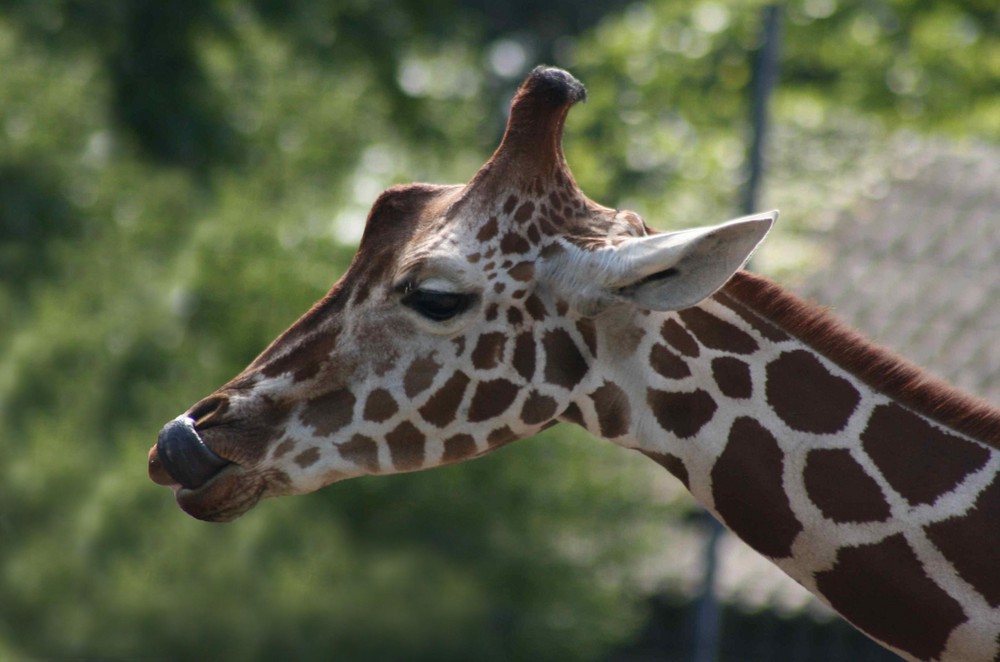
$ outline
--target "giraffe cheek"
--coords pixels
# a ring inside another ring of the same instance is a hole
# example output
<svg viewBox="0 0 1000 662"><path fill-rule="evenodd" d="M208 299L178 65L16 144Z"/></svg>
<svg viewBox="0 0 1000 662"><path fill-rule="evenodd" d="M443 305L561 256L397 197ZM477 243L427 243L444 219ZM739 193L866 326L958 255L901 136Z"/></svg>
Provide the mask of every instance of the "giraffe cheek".
<svg viewBox="0 0 1000 662"><path fill-rule="evenodd" d="M311 399L306 402L300 417L303 424L313 429L316 436L321 437L329 437L346 427L352 422L354 408L357 398L352 392L346 389L338 389Z"/></svg>
<svg viewBox="0 0 1000 662"><path fill-rule="evenodd" d="M408 421L404 421L385 436L394 470L402 472L417 470L423 468L425 461L425 455L426 437L418 428Z"/></svg>
<svg viewBox="0 0 1000 662"><path fill-rule="evenodd" d="M532 391L523 404L520 416L521 421L526 424L532 426L544 424L549 421L556 415L558 408L558 403L554 398L540 394L536 391Z"/></svg>
<svg viewBox="0 0 1000 662"><path fill-rule="evenodd" d="M339 445L338 449L341 457L359 468L362 474L375 474L379 472L380 466L378 455L378 445L376 441L368 437L356 434L350 440Z"/></svg>
<svg viewBox="0 0 1000 662"><path fill-rule="evenodd" d="M426 421L439 428L444 428L454 421L468 386L471 380L464 372L458 371L451 376L439 390L435 392L419 410L421 417Z"/></svg>
<svg viewBox="0 0 1000 662"><path fill-rule="evenodd" d="M444 450L442 457L442 464L450 464L472 458L478 453L478 449L475 440L471 435L465 434L459 434L446 439L443 444Z"/></svg>
<svg viewBox="0 0 1000 662"><path fill-rule="evenodd" d="M479 383L474 393L469 411L469 421L474 423L483 422L498 417L510 408L517 396L520 389L516 384L502 378Z"/></svg>
<svg viewBox="0 0 1000 662"><path fill-rule="evenodd" d="M376 423L380 423L390 419L398 412L399 406L395 399L388 390L381 388L375 388L367 397L363 410L363 418L367 421Z"/></svg>

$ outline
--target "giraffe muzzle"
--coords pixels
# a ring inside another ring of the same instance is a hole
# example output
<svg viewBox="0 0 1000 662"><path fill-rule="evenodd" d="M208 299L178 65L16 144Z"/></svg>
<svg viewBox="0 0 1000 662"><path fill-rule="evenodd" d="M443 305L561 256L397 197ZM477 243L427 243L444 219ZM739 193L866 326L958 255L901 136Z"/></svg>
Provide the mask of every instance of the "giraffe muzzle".
<svg viewBox="0 0 1000 662"><path fill-rule="evenodd" d="M183 487L189 489L197 489L205 484L231 463L220 457L205 445L194 426L194 421L186 416L181 416L168 423L159 433L156 446L156 453L158 460L169 475Z"/></svg>

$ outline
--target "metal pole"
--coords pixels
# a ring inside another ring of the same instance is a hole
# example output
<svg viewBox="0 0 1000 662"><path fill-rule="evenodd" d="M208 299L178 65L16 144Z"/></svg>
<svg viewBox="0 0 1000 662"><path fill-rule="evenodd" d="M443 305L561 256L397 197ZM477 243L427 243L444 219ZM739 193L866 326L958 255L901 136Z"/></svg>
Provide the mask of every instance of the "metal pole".
<svg viewBox="0 0 1000 662"><path fill-rule="evenodd" d="M715 585L718 568L718 544L723 528L716 519L705 512L705 526L707 533L703 554L704 563L701 593L696 606L696 614L694 644L692 662L714 662L718 659L719 636L721 616Z"/></svg>
<svg viewBox="0 0 1000 662"><path fill-rule="evenodd" d="M760 186L764 175L763 153L767 135L770 98L777 81L781 24L781 13L779 5L769 5L762 8L762 44L753 65L750 112L750 142L747 161L747 176L740 202L741 213L748 214L756 211ZM715 518L709 517L708 531L703 552L704 563L702 589L697 605L692 662L716 662L718 656L721 615L715 585L719 562L718 555L718 544L723 528Z"/></svg>
<svg viewBox="0 0 1000 662"><path fill-rule="evenodd" d="M778 5L769 5L762 8L762 44L755 62L753 72L751 107L751 126L750 145L747 163L747 178L741 202L741 212L747 214L752 213L756 210L760 186L764 176L763 153L769 126L769 102L778 77L781 22L781 11Z"/></svg>

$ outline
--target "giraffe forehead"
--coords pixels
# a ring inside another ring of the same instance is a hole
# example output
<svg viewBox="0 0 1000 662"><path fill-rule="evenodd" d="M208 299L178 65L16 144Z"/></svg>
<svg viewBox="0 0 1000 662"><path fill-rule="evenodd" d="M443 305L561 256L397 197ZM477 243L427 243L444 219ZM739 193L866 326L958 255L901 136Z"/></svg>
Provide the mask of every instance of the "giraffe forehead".
<svg viewBox="0 0 1000 662"><path fill-rule="evenodd" d="M537 178L528 184L491 192L493 198L463 205L459 211L451 210L444 216L456 225L439 237L438 247L450 242L454 247L466 250L473 263L483 264L487 260L498 257L513 258L532 256L558 238L589 248L617 243L626 237L646 235L647 230L644 221L635 212L613 210L591 202L572 182L557 177L547 185Z"/></svg>
<svg viewBox="0 0 1000 662"><path fill-rule="evenodd" d="M579 189L568 174L558 173L549 177L536 176L526 180L512 177L501 185L483 186L477 177L464 187L443 187L436 189L418 185L388 189L374 205L366 231L369 240L388 233L403 240L394 251L396 282L404 278L426 279L440 275L456 281L455 289L471 286L483 275L493 278L521 264L510 276L524 283L534 279L536 272L525 265L544 257L548 248L563 242L588 250L616 244L628 238L647 234L648 229L641 217L631 211L618 211L593 203ZM358 265L370 274L369 267ZM362 240L362 253L367 242ZM473 267L469 272L463 264Z"/></svg>

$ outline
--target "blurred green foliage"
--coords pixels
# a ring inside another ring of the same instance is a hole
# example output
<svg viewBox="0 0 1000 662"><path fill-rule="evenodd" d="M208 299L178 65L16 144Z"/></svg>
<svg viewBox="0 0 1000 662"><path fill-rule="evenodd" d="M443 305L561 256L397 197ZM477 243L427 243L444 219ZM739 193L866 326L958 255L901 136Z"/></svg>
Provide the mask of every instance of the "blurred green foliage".
<svg viewBox="0 0 1000 662"><path fill-rule="evenodd" d="M601 202L637 208L658 227L718 221L730 214L742 177L747 89L759 30L756 2L541 3L468 0L345 2L209 0L8 0L0 3L0 658L57 657L432 659L596 659L636 629L639 591L632 567L648 552L648 527L671 518L678 506L653 502L645 460L561 427L475 462L421 474L349 481L306 497L267 502L233 525L208 525L186 518L145 475L145 455L160 425L229 378L321 295L347 265L368 206L382 188L402 180L463 181L484 161L500 136L507 101L523 73L540 60L568 66L588 85L592 97L569 119L568 158L584 190ZM768 204L792 205L790 230L803 229L838 177L852 177L859 157L901 128L995 141L1000 135L1000 15L991 1L802 1L788 3Z"/></svg>

